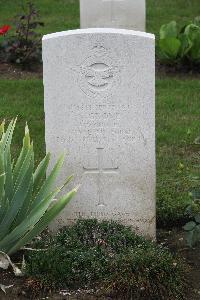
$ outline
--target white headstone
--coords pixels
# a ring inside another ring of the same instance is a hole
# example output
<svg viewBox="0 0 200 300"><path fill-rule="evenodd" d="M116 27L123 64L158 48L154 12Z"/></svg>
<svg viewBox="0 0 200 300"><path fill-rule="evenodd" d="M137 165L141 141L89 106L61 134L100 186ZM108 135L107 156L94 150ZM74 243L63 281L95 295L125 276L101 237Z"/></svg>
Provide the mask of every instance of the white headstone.
<svg viewBox="0 0 200 300"><path fill-rule="evenodd" d="M139 233L152 237L155 235L155 130L154 99L154 38L152 34L116 29L86 29L50 34L43 37L43 52L44 74L46 141L47 150L53 154L53 164L57 157L65 150L68 154L59 180L63 181L67 174L75 174L76 182L82 184L76 197L70 203L53 224L54 228L74 221L79 218L96 218L100 220L115 220L131 226Z"/></svg>
<svg viewBox="0 0 200 300"><path fill-rule="evenodd" d="M141 31L145 31L146 23L146 15L145 0L80 0L80 18L81 28L119 28L136 30Z"/></svg>

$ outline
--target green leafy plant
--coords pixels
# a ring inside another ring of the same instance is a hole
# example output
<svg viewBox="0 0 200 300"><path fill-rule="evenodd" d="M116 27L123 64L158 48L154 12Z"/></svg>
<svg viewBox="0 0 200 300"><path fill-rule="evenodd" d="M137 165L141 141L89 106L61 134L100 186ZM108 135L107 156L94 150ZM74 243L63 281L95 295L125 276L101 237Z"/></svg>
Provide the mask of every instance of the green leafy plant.
<svg viewBox="0 0 200 300"><path fill-rule="evenodd" d="M80 220L72 226L64 227L55 237L47 236L34 244L34 247L41 249L45 251L28 251L26 257L26 273L37 279L52 290L60 288L74 290L81 288L94 289L97 293L113 297L118 296L118 299L182 299L182 295L184 284L184 272L185 268L182 262L176 258L164 247L135 234L131 228L112 221L112 222L107 221L99 222L93 219L89 220Z"/></svg>
<svg viewBox="0 0 200 300"><path fill-rule="evenodd" d="M52 220L67 204L76 193L78 189L74 189L52 204L52 200L56 197L63 187L72 179L71 175L62 186L58 188L53 188L55 181L64 160L64 156L60 157L48 177L46 177L46 172L50 159L49 152L34 171L34 155L33 144L30 140L28 126L26 126L22 149L16 161L12 161L11 156L11 146L12 138L16 122L16 120L12 120L8 126L7 130L4 130L4 121L0 126L0 214L0 250L8 255L12 254L29 242L45 228Z"/></svg>
<svg viewBox="0 0 200 300"><path fill-rule="evenodd" d="M38 26L42 26L45 24L40 21L38 12L34 6L34 5L31 1L27 3L27 6L22 5L22 13L21 13L15 17L15 21L16 27L14 35L4 35L4 39L1 45L1 60L8 62L15 63L26 66L30 67L30 63L41 62L41 36L36 30Z"/></svg>
<svg viewBox="0 0 200 300"><path fill-rule="evenodd" d="M195 246L196 244L200 243L200 189L199 187L194 189L193 189L190 194L192 198L192 200L189 206L187 207L186 212L190 217L191 221L187 222L183 227L183 228L186 232L186 236L187 244L191 247Z"/></svg>
<svg viewBox="0 0 200 300"><path fill-rule="evenodd" d="M167 24L162 25L160 29L159 48L159 56L162 62L166 62L170 64L185 64L196 65L200 64L200 19L197 17L192 24L192 22L183 26L182 28L178 29L177 22L173 21Z"/></svg>

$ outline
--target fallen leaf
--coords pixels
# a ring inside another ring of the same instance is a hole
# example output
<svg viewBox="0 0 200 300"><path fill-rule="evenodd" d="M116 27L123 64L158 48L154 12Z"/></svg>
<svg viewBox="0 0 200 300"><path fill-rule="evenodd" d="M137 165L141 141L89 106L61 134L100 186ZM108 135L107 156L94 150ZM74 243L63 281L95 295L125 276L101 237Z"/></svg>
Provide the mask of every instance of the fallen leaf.
<svg viewBox="0 0 200 300"><path fill-rule="evenodd" d="M9 261L3 252L0 252L0 268L4 269L4 270L8 269L9 265L10 265Z"/></svg>
<svg viewBox="0 0 200 300"><path fill-rule="evenodd" d="M6 289L7 289L13 286L14 285L8 285L8 286L1 284L0 283L0 288L6 295Z"/></svg>
<svg viewBox="0 0 200 300"><path fill-rule="evenodd" d="M12 262L9 256L5 253L0 251L0 267L6 270L6 268L7 270L10 264L13 269L13 273L14 271L15 276L22 276L25 274L13 263Z"/></svg>

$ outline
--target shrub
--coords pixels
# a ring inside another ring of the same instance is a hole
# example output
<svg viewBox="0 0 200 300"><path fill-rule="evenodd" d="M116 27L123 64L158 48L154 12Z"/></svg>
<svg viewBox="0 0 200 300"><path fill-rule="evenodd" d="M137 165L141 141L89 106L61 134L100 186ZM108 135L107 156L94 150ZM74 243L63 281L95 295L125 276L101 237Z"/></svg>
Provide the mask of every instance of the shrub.
<svg viewBox="0 0 200 300"><path fill-rule="evenodd" d="M47 250L28 253L27 262L27 273L38 278L46 285L56 288L66 288L70 289L85 288L90 288L99 289L101 294L123 296L123 299L182 299L183 277L184 269L182 263L174 258L165 248L134 234L130 228L114 222L98 222L95 220L80 220L74 225L63 228L55 237L49 237L44 240L37 242L35 246Z"/></svg>
<svg viewBox="0 0 200 300"><path fill-rule="evenodd" d="M29 66L30 68L30 64L41 62L41 36L36 30L38 26L43 26L44 24L39 20L39 16L38 12L34 6L32 2L28 2L27 7L22 5L22 13L16 16L15 19L16 28L14 34L10 36L5 36L3 41L1 45L1 56L4 61Z"/></svg>
<svg viewBox="0 0 200 300"><path fill-rule="evenodd" d="M44 229L48 224L66 205L76 192L76 188L49 207L52 201L60 191L69 181L71 177L68 178L63 186L58 188L52 188L63 162L63 155L58 161L51 172L49 176L45 179L46 172L50 158L49 152L34 171L34 157L33 144L30 140L28 127L26 126L22 150L16 162L12 161L10 146L11 148L12 137L15 126L16 120L10 122L6 131L4 131L4 122L0 126L0 211L0 250L8 254L12 254L27 243Z"/></svg>
<svg viewBox="0 0 200 300"><path fill-rule="evenodd" d="M191 191L192 200L190 204L187 208L186 210L186 214L188 214L190 218L190 221L186 223L184 227L183 228L186 232L186 237L187 243L190 247L194 246L199 243L200 243L200 187L198 186ZM198 177L194 179L199 181L199 177Z"/></svg>
<svg viewBox="0 0 200 300"><path fill-rule="evenodd" d="M177 22L173 21L167 24L161 26L160 30L159 47L159 56L162 62L174 65L175 64L180 64L193 66L196 65L200 65L200 18L196 18L194 22L189 24L184 25L182 28L178 29Z"/></svg>

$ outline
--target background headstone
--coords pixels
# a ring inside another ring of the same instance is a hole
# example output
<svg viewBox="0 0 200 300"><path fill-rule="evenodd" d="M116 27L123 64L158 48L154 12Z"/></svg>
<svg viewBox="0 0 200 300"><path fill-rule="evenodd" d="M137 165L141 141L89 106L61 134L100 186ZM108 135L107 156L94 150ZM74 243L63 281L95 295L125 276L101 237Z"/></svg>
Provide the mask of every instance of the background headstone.
<svg viewBox="0 0 200 300"><path fill-rule="evenodd" d="M146 23L146 15L145 0L80 0L80 20L81 28L119 28L136 30L141 31L145 31Z"/></svg>
<svg viewBox="0 0 200 300"><path fill-rule="evenodd" d="M82 183L81 187L77 195L61 214L53 224L54 228L74 221L79 218L113 219L133 227L137 232L151 237L155 237L155 154L154 71L154 35L145 33L116 29L87 29L63 32L43 36L44 89L45 97L46 148L53 154L52 159L53 164L64 150L68 153L63 170L60 176L61 182L68 174L75 174L75 184Z"/></svg>

